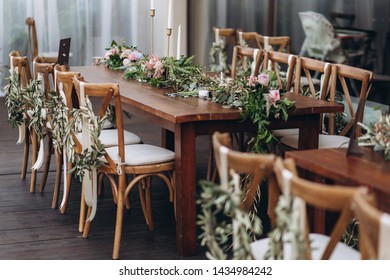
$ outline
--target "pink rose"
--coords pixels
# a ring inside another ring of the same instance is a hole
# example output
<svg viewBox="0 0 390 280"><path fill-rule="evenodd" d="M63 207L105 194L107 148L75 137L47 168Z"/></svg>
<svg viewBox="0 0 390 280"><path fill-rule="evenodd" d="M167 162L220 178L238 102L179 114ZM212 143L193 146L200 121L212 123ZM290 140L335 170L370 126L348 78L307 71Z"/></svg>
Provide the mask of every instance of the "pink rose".
<svg viewBox="0 0 390 280"><path fill-rule="evenodd" d="M255 76L250 76L248 80L248 86L254 87L256 85L257 79Z"/></svg>
<svg viewBox="0 0 390 280"><path fill-rule="evenodd" d="M261 85L266 86L269 84L270 79L268 74L266 74L262 73L258 75L258 80Z"/></svg>
<svg viewBox="0 0 390 280"><path fill-rule="evenodd" d="M130 64L131 61L129 59L125 58L123 61L123 65L126 66L129 64Z"/></svg>
<svg viewBox="0 0 390 280"><path fill-rule="evenodd" d="M280 99L280 95L279 90L270 90L269 95L268 93L268 98L270 102L271 103L275 106L277 101L281 100Z"/></svg>

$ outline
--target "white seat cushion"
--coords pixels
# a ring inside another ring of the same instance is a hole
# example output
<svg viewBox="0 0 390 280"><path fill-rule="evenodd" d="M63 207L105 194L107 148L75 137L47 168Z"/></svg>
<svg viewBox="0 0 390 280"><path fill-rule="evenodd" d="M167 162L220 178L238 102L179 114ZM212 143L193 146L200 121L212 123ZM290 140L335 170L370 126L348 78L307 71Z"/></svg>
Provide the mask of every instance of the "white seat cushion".
<svg viewBox="0 0 390 280"><path fill-rule="evenodd" d="M277 138L281 138L285 136L294 135L298 135L299 133L299 128L292 128L290 129L277 129L272 131L272 135Z"/></svg>
<svg viewBox="0 0 390 280"><path fill-rule="evenodd" d="M152 145L146 144L135 144L133 145L125 145L125 159L124 161L125 165L130 165L134 166L152 164L162 163L175 160L175 154L174 152L164 148ZM110 147L106 149L107 154L115 161L118 160L118 146Z"/></svg>
<svg viewBox="0 0 390 280"><path fill-rule="evenodd" d="M118 145L117 136L117 129L105 129L107 130L102 130L99 138L102 144L106 147L110 147ZM124 144L127 145L138 144L142 142L141 138L137 135L128 131L124 130ZM80 133L76 135L81 144L82 142L82 133Z"/></svg>
<svg viewBox="0 0 390 280"><path fill-rule="evenodd" d="M351 139L345 136L335 135L328 135L320 134L319 137L319 143L318 148L321 149L332 148L347 147L349 143L350 140ZM282 137L280 140L281 143L289 147L296 149L298 149L298 145L299 135L290 135L288 136Z"/></svg>
<svg viewBox="0 0 390 280"><path fill-rule="evenodd" d="M331 260L360 260L360 253L356 250L339 241L330 257ZM330 238L326 235L311 233L309 236L311 247L312 253L312 259L319 260L323 253L327 244L328 244ZM250 246L254 258L259 260L263 259L268 249L269 245L269 238L265 238L251 243ZM284 249L284 259L291 259L291 243L285 242Z"/></svg>

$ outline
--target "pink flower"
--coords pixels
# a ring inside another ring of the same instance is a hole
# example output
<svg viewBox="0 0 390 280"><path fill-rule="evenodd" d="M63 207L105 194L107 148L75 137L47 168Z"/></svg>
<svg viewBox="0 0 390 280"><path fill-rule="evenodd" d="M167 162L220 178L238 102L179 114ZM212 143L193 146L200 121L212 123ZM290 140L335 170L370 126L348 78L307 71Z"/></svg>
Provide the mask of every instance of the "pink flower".
<svg viewBox="0 0 390 280"><path fill-rule="evenodd" d="M130 64L131 61L129 59L125 58L123 61L123 65L126 66L129 64Z"/></svg>
<svg viewBox="0 0 390 280"><path fill-rule="evenodd" d="M270 79L268 74L262 73L258 75L258 81L261 85L266 86L269 84Z"/></svg>
<svg viewBox="0 0 390 280"><path fill-rule="evenodd" d="M280 95L279 90L270 90L269 95L268 93L268 98L271 104L272 103L276 108L276 102L280 100Z"/></svg>
<svg viewBox="0 0 390 280"><path fill-rule="evenodd" d="M256 85L257 79L255 76L250 76L248 80L248 86L254 87Z"/></svg>

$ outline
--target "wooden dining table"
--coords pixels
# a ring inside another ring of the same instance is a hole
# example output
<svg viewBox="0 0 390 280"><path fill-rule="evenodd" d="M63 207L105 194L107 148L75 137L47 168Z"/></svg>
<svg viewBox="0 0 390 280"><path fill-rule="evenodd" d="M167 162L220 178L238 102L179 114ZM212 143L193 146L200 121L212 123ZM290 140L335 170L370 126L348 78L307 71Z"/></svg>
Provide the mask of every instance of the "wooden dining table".
<svg viewBox="0 0 390 280"><path fill-rule="evenodd" d="M384 159L384 155L379 152L373 150L372 148L367 147L362 149L363 154L349 154L347 157L347 148L316 149L297 151L287 151L284 157L294 159L296 165L300 171L300 175L313 180L326 180L329 185L336 184L351 186L365 186L371 189L376 195L378 204L378 208L386 212L390 213L390 161ZM315 220L315 232L325 232L326 220L325 213L317 213Z"/></svg>
<svg viewBox="0 0 390 280"><path fill-rule="evenodd" d="M107 82L119 84L120 91L123 108L131 113L155 124L164 129L162 145L174 150L176 165L176 236L178 253L183 256L195 255L197 250L196 219L196 139L197 135L212 135L215 131L226 132L240 132L253 131L254 127L250 121L242 121L240 109L234 108L227 108L207 100L194 97L184 98L179 96L173 97L166 94L170 89L157 88L132 80L127 80L122 77L123 73L111 70L104 66L80 66L71 68L72 71L80 72L87 82ZM288 111L289 116L286 122L280 119L272 119L270 129L288 128L299 127L299 149L305 149L318 148L318 136L320 132L320 115L324 113L339 112L343 111L343 106L337 104L287 92L283 97L295 101L295 106Z"/></svg>

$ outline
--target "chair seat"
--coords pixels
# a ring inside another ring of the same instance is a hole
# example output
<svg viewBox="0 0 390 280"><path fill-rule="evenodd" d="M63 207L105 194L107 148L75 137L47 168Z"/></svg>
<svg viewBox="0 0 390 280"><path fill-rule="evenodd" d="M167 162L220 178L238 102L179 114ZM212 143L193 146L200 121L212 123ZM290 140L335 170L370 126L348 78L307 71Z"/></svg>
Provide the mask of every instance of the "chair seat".
<svg viewBox="0 0 390 280"><path fill-rule="evenodd" d="M118 145L117 129L104 129L106 130L102 130L99 138L102 144L106 147L110 147ZM124 131L124 144L127 145L138 144L142 142L141 138L137 135L128 131ZM77 133L77 137L80 142L82 142L82 135L80 132L78 135Z"/></svg>
<svg viewBox="0 0 390 280"><path fill-rule="evenodd" d="M280 139L281 138L285 136L296 135L300 134L299 133L299 128L293 128L289 129L277 129L272 131L272 135L275 137Z"/></svg>
<svg viewBox="0 0 390 280"><path fill-rule="evenodd" d="M164 148L152 145L146 144L136 144L132 145L125 145L125 157L126 157L124 161L125 165L137 166L142 165L154 164L167 162L175 160L175 154L174 152ZM118 158L118 146L113 146L115 147L110 147L106 149L107 154L114 160Z"/></svg>
<svg viewBox="0 0 390 280"><path fill-rule="evenodd" d="M360 260L360 252L339 241L330 257L331 260ZM312 250L312 259L316 260L320 259L330 238L326 235L311 233L309 237ZM253 242L250 245L251 250L254 258L259 260L263 259L268 249L269 245L269 238L266 238ZM291 259L291 243L285 242L284 249L284 259Z"/></svg>
<svg viewBox="0 0 390 280"><path fill-rule="evenodd" d="M320 135L319 136L319 141L318 148L321 149L331 148L346 147L348 146L350 140L351 139L345 136L335 135L326 135L322 134ZM296 135L292 135L286 136L281 138L280 141L283 145L296 149L298 149L298 144L299 136L298 134Z"/></svg>

